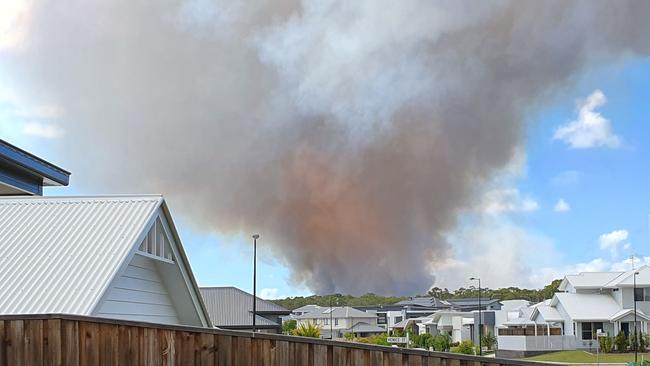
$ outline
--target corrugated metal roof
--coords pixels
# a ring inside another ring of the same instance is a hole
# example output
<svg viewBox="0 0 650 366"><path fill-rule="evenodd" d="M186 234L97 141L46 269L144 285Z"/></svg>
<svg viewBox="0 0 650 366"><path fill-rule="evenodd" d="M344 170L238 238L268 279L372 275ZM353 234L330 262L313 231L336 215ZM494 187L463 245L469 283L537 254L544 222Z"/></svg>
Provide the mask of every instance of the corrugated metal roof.
<svg viewBox="0 0 650 366"><path fill-rule="evenodd" d="M234 326L247 326L252 325L252 319L253 295L246 292L235 287L204 287L199 288L213 325L217 327ZM289 315L290 311L276 304L269 301L257 298L256 305L256 312L276 313L279 315ZM256 318L256 325L261 326L277 326L280 325L270 320L258 315Z"/></svg>
<svg viewBox="0 0 650 366"><path fill-rule="evenodd" d="M162 196L50 197L0 198L0 314L58 313L90 315L94 306L128 254L136 243L138 237L163 201Z"/></svg>
<svg viewBox="0 0 650 366"><path fill-rule="evenodd" d="M377 316L375 312L370 313L370 312L361 311L352 307L347 306L343 307L332 307L331 309L328 307L322 307L322 310L318 311L309 312L299 316L294 317L297 319L319 319L330 318L330 310L332 310L331 317L338 318L374 318Z"/></svg>

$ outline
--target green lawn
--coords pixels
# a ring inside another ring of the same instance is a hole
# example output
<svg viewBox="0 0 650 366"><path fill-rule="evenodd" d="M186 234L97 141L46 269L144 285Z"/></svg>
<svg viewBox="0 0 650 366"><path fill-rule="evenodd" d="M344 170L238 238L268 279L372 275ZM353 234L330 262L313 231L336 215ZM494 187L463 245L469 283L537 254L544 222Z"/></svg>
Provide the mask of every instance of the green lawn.
<svg viewBox="0 0 650 366"><path fill-rule="evenodd" d="M575 363L596 363L596 354L578 350L574 351L564 351L551 353L527 358L527 360L537 361L541 361ZM619 354L615 353L611 353L609 354L601 354L599 357L599 363L625 363L634 361L634 353ZM639 362L643 360L650 360L650 353L641 354L639 352L638 357Z"/></svg>

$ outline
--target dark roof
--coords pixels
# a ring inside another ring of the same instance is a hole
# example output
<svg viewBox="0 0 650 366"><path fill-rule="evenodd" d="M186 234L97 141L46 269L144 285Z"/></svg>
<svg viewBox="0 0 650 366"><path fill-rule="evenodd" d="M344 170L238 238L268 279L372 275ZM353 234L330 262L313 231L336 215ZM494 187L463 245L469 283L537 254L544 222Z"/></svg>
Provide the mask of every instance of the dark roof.
<svg viewBox="0 0 650 366"><path fill-rule="evenodd" d="M68 186L70 173L40 158L5 141L0 138L0 194L27 194L38 195L42 194L42 186Z"/></svg>
<svg viewBox="0 0 650 366"><path fill-rule="evenodd" d="M447 300L452 306L465 307L478 306L479 302L478 298L461 298L457 299L451 299ZM481 302L481 306L487 306L496 303L500 302L500 300L496 299L482 298L480 302Z"/></svg>
<svg viewBox="0 0 650 366"><path fill-rule="evenodd" d="M449 303L443 300L438 299L434 297L415 297L408 300L399 301L396 305L407 306L415 306L431 308L447 308L451 305Z"/></svg>
<svg viewBox="0 0 650 366"><path fill-rule="evenodd" d="M246 292L235 287L201 287L200 291L209 314L213 325L217 327L241 327L252 326L253 313L252 315L253 295ZM292 312L272 302L258 298L256 302L256 310L258 314L265 314L288 315ZM281 325L257 314L256 321L256 325L263 327L275 327Z"/></svg>

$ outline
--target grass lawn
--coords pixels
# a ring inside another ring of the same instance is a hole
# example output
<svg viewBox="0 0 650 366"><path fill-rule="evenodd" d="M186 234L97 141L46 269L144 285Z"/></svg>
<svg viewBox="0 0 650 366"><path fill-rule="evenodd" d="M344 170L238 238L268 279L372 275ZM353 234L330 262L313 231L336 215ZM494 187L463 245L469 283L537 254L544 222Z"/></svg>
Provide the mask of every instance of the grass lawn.
<svg viewBox="0 0 650 366"><path fill-rule="evenodd" d="M538 361L560 362L573 363L596 363L596 354L577 350L575 351L561 351L527 358L527 360ZM634 354L632 353L619 354L615 353L608 354L600 354L599 359L599 363L625 363L634 361ZM639 353L638 358L639 362L643 360L650 360L650 353Z"/></svg>

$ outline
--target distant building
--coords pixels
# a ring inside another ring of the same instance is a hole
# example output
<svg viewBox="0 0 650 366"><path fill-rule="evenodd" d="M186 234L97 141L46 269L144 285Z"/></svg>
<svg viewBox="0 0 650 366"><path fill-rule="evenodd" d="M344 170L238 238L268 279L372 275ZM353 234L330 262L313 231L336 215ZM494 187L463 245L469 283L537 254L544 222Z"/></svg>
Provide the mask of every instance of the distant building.
<svg viewBox="0 0 650 366"><path fill-rule="evenodd" d="M209 317L165 201L161 195L140 195L136 196L60 197L0 197L0 304L0 314L68 314L192 326L210 326Z"/></svg>
<svg viewBox="0 0 650 366"><path fill-rule="evenodd" d="M376 314L358 310L348 306L343 307L319 307L320 309L310 312L306 312L301 315L295 316L298 325L311 323L321 327L321 338L341 338L347 333L351 333L358 337L365 337L386 332L384 328L378 326Z"/></svg>
<svg viewBox="0 0 650 366"><path fill-rule="evenodd" d="M44 186L68 186L70 173L5 141L0 139L0 196L15 195L42 195Z"/></svg>
<svg viewBox="0 0 650 366"><path fill-rule="evenodd" d="M212 324L216 327L224 329L252 331L253 313L253 295L235 287L201 287L200 291L211 318ZM258 298L256 304L256 330L267 333L282 333L282 322L281 317L289 315L292 312L272 302Z"/></svg>

